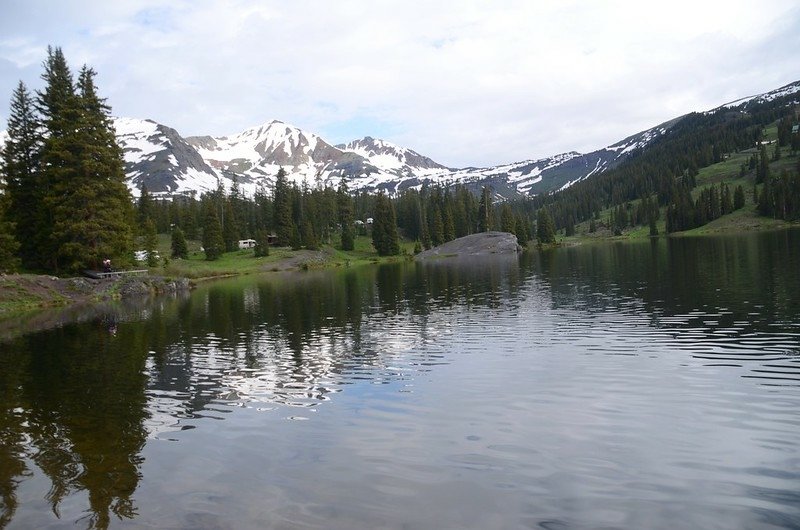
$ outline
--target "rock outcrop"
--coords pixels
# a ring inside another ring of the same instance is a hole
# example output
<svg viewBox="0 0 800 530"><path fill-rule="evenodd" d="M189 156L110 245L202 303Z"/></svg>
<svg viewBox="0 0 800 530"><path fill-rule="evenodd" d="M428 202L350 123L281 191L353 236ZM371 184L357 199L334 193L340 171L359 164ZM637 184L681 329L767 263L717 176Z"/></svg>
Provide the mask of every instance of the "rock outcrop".
<svg viewBox="0 0 800 530"><path fill-rule="evenodd" d="M496 255L510 255L522 251L515 235L503 232L491 231L474 234L459 238L429 250L424 251L416 256L416 260L426 260L440 258L453 258L482 257Z"/></svg>

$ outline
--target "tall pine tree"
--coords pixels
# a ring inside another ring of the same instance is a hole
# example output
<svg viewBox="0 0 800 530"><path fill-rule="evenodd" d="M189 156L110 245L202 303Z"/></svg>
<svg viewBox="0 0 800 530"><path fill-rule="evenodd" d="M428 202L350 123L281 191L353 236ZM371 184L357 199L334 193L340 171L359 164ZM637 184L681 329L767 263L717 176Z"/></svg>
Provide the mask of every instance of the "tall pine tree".
<svg viewBox="0 0 800 530"><path fill-rule="evenodd" d="M45 142L43 158L48 165L48 192L44 202L52 216L51 248L55 250L53 267L57 271L75 271L89 267L96 267L107 257L124 263L132 253L133 247L131 226L134 217L132 201L125 179L122 151L117 142L110 115L110 109L98 95L94 83L95 71L85 66L81 70L76 92L67 98L60 110L60 115L52 116L50 121L56 124Z"/></svg>
<svg viewBox="0 0 800 530"><path fill-rule="evenodd" d="M353 201L349 194L345 180L341 179L336 198L339 216L339 223L341 227L341 242L342 250L348 251L354 249L354 226Z"/></svg>
<svg viewBox="0 0 800 530"><path fill-rule="evenodd" d="M292 195L285 170L281 167L278 172L275 185L273 214L274 216L273 225L275 229L279 245L289 245L295 228L293 218Z"/></svg>
<svg viewBox="0 0 800 530"><path fill-rule="evenodd" d="M549 212L544 208L539 210L537 217L537 239L540 244L549 244L555 242L555 227L554 222Z"/></svg>
<svg viewBox="0 0 800 530"><path fill-rule="evenodd" d="M188 247L183 230L178 225L172 230L171 243L171 257L179 259L188 259Z"/></svg>
<svg viewBox="0 0 800 530"><path fill-rule="evenodd" d="M6 219L14 224L13 234L19 245L18 251L24 266L28 268L39 268L41 258L37 245L42 212L41 205L42 197L38 179L39 161L42 139L33 101L24 83L20 82L12 97L10 113L8 121L8 137L0 159L0 173L5 181L8 200L6 211Z"/></svg>
<svg viewBox="0 0 800 530"><path fill-rule="evenodd" d="M382 191L375 197L375 202L373 218L373 244L378 254L382 256L396 255L400 252L395 209L389 198Z"/></svg>
<svg viewBox="0 0 800 530"><path fill-rule="evenodd" d="M493 223L493 211L491 193L488 186L484 186L479 204L478 217L478 232L485 232L491 230Z"/></svg>
<svg viewBox="0 0 800 530"><path fill-rule="evenodd" d="M206 256L206 260L212 261L218 259L222 254L224 250L224 242L222 234L222 230L216 209L211 201L206 203L203 227L203 235L202 239L203 247Z"/></svg>

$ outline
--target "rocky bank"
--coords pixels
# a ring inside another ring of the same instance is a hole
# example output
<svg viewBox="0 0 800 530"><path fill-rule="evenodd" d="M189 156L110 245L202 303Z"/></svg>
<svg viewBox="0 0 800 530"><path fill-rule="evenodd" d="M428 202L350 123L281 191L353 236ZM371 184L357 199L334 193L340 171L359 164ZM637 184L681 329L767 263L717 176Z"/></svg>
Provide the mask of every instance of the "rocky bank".
<svg viewBox="0 0 800 530"><path fill-rule="evenodd" d="M60 278L46 275L13 274L0 276L0 315L13 311L34 308L76 304L116 299L127 299L151 295L187 291L191 286L186 278L168 278L157 276L140 276L110 279L94 279L78 277L70 278Z"/></svg>

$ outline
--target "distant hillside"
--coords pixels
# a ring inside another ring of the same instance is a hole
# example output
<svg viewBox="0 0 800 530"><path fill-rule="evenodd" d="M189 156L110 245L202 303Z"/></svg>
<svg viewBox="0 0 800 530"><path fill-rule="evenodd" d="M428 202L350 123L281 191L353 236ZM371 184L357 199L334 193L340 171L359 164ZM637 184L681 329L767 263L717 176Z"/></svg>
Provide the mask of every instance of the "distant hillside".
<svg viewBox="0 0 800 530"><path fill-rule="evenodd" d="M694 186L695 178L701 169L726 160L732 153L757 147L763 138L765 127L779 120L797 123L800 119L800 82L795 82L768 93L741 99L704 112L691 113L665 124L664 131L643 148L636 149L615 167L556 192L535 197L533 208L547 207L560 229L596 217L600 211L644 198L656 197L662 207L672 204Z"/></svg>

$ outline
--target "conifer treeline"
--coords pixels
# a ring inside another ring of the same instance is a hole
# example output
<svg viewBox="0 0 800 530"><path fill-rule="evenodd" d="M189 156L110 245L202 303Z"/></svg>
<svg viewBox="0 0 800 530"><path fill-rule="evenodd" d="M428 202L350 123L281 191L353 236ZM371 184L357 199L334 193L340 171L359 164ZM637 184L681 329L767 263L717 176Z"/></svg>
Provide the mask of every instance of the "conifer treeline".
<svg viewBox="0 0 800 530"><path fill-rule="evenodd" d="M356 235L371 235L374 247L379 255L394 255L400 252L400 238L419 242L419 248L430 248L456 238L482 231L501 230L516 234L521 243L531 240L532 222L523 203L493 205L490 188L485 188L479 200L463 184L450 187L438 185L406 190L395 197L388 197L384 193L350 192L344 179L336 189L318 180L314 186L289 182L286 173L280 169L273 190L259 189L253 198L245 198L235 181L229 191L221 187L212 192L202 194L199 199L189 196L163 200L155 200L145 187L137 202L137 217L141 231L145 231L146 222L150 218L160 234L180 229L181 237L202 240L207 258L215 259L225 252L237 250L239 240L254 238L259 248L267 248L270 238L273 245L316 249L322 244L333 244L345 250L353 250Z"/></svg>
<svg viewBox="0 0 800 530"><path fill-rule="evenodd" d="M125 183L122 152L117 144L110 116L110 109L98 95L94 82L95 72L86 66L81 69L76 83L60 48L49 48L42 77L46 86L33 97L21 81L12 97L8 129L9 138L3 150L0 171L5 182L4 207L6 232L0 238L0 246L11 234L18 248L14 252L26 269L58 272L73 272L90 267L98 267L103 259L109 258L128 262L132 253L132 201ZM0 250L1 256L8 250Z"/></svg>
<svg viewBox="0 0 800 530"><path fill-rule="evenodd" d="M701 168L723 161L727 154L752 147L762 141L764 127L778 120L779 124L778 158L782 147L796 153L800 148L800 135L791 133L792 124L797 124L794 96L790 95L768 101L750 104L745 112L724 108L712 113L694 113L685 117L671 127L664 135L650 143L646 149L636 151L618 167L576 184L560 192L534 197L533 202L534 208L546 207L554 219L557 229L567 229L577 223L597 218L602 210L649 198L656 200L659 206L682 210L694 210L694 201L687 201L686 196L696 185L695 178ZM762 146L760 155L752 159L750 167L742 171L755 171L758 184L765 181L769 163L766 148ZM792 185L782 185L791 195Z"/></svg>

